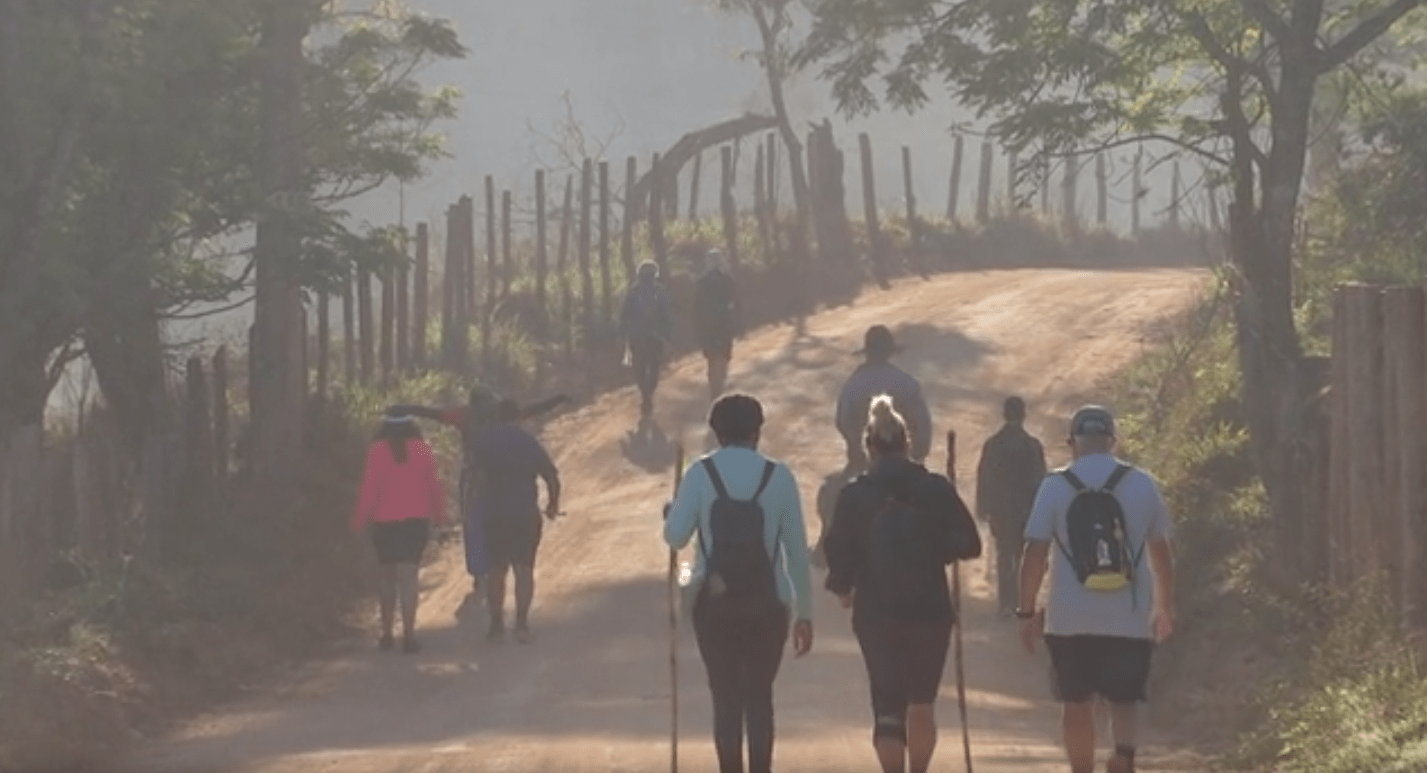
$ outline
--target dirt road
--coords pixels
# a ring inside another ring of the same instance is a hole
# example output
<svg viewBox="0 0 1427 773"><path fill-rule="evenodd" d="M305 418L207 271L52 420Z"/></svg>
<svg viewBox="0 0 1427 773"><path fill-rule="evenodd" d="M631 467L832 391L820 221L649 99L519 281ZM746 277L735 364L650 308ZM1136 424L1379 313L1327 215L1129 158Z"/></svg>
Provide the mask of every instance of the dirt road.
<svg viewBox="0 0 1427 773"><path fill-rule="evenodd" d="M660 430L636 438L637 396L625 388L552 423L543 434L565 478L567 517L547 530L537 573L536 643L483 645L483 608L462 614L467 582L454 549L429 572L421 620L427 649L419 657L379 654L369 641L353 642L337 658L308 668L282 692L223 709L142 753L126 770L195 773L395 773L558 770L574 773L668 769L670 702L665 574L668 557L660 540L660 505L669 494L674 441L698 452L708 441L702 420L707 408L701 360L685 359L670 368L655 413ZM1205 274L1187 271L1083 272L1048 270L944 275L928 281L909 280L808 320L801 331L789 325L758 330L739 343L730 388L754 393L766 403L765 451L790 461L804 491L810 533L816 538L815 490L843 459L829 408L869 324L892 323L908 350L899 361L924 381L941 437L949 426L959 430L962 490L969 498L979 444L999 425L999 403L1010 389L1026 396L1053 463L1064 462L1064 417L1110 375L1138 356L1166 316L1187 307L1204 285ZM1012 622L996 617L980 564L967 565L966 672L977 771L988 773L1063 771L1056 712L1046 699L1045 663L1020 651ZM775 766L788 773L875 769L864 673L846 614L821 590L817 591L815 651L803 660L786 659L776 691L779 739ZM709 700L690 630L679 631L681 771L714 771ZM949 668L939 711L944 729L937 769L962 769L953 675ZM1189 770L1154 750L1148 750L1144 770Z"/></svg>

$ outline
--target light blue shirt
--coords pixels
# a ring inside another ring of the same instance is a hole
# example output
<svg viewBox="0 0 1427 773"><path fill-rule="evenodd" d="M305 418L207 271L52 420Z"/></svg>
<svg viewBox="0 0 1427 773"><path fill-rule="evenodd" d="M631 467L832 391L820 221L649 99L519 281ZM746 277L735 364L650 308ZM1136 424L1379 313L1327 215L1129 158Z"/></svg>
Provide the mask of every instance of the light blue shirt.
<svg viewBox="0 0 1427 773"><path fill-rule="evenodd" d="M812 604L808 546L798 486L790 468L777 461L775 471L758 501L764 511L765 545L774 564L780 598L794 613L797 620L811 620ZM709 528L711 507L716 498L716 493L700 458L688 467L677 492L664 528L664 540L675 550L685 548L697 532L702 543ZM722 447L704 458L711 458L731 498L746 500L756 491L768 458L752 449L740 447ZM705 574L704 559L705 549L697 551L692 580L701 583Z"/></svg>
<svg viewBox="0 0 1427 773"><path fill-rule="evenodd" d="M1150 542L1170 539L1174 529L1156 482L1146 473L1136 468L1124 476L1113 492L1124 512L1129 550L1140 557L1131 588L1110 592L1086 589L1054 540L1067 545L1066 514L1077 492L1063 476L1052 472L1042 481L1024 534L1026 541L1051 543L1049 595L1046 606L1045 633L1055 635L1096 635L1146 639L1153 638L1151 617L1154 599L1154 577L1147 547ZM1101 488L1120 461L1109 453L1084 456L1068 468L1090 488Z"/></svg>

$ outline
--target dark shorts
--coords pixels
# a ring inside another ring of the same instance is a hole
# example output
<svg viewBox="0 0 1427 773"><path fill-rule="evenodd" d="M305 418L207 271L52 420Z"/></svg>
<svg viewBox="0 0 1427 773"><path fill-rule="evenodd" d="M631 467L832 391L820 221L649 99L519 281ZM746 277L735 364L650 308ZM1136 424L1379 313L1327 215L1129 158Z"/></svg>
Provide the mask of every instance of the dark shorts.
<svg viewBox="0 0 1427 773"><path fill-rule="evenodd" d="M543 524L537 515L533 518L509 521L487 520L481 525L487 564L491 569L516 565L521 566L533 566L543 532Z"/></svg>
<svg viewBox="0 0 1427 773"><path fill-rule="evenodd" d="M1052 691L1057 701L1064 703L1086 703L1097 695L1112 703L1127 704L1145 701L1148 696L1147 688L1154 645L1151 640L1120 637L1084 635L1067 636L1047 635L1045 639L1051 662Z"/></svg>
<svg viewBox="0 0 1427 773"><path fill-rule="evenodd" d="M379 561L382 565L401 564L419 564L428 541L430 522L424 518L412 518L406 520L374 523L370 530L372 542Z"/></svg>
<svg viewBox="0 0 1427 773"><path fill-rule="evenodd" d="M925 705L934 703L938 695L945 667L953 625L950 619L900 621L893 619L871 619L855 618L854 628L868 672L874 716L880 729L884 718L894 717L904 719L908 705Z"/></svg>

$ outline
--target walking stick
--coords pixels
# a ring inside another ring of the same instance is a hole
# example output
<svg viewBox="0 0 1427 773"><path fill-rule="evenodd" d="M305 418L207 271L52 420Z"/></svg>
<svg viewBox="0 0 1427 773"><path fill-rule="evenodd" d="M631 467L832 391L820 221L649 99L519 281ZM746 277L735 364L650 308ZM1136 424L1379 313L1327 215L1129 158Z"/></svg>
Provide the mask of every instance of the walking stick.
<svg viewBox="0 0 1427 773"><path fill-rule="evenodd" d="M670 769L671 773L678 773L678 676L677 653L677 624L678 620L677 605L678 590L677 585L677 551L671 548L669 552L668 574L669 648L669 661L671 685ZM681 480L685 459L684 447L680 443L676 448L676 458L674 468L674 492L669 503L665 504L664 517L666 520L672 505L672 499L677 493Z"/></svg>
<svg viewBox="0 0 1427 773"><path fill-rule="evenodd" d="M957 685L957 699L961 720L966 772L972 773L973 767L965 688L965 679L963 649L963 623L960 561L955 561L952 566L952 584L956 621L954 629L954 666ZM956 482L955 448L956 434L954 429L947 432L947 476L954 486Z"/></svg>

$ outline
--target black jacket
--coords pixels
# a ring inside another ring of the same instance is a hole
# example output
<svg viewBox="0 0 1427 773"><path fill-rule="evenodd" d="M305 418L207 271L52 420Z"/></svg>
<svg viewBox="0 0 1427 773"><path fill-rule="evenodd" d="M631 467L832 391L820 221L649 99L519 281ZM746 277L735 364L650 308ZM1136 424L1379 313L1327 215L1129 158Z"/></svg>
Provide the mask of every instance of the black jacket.
<svg viewBox="0 0 1427 773"><path fill-rule="evenodd" d="M981 540L973 518L955 488L945 476L933 473L916 463L902 457L883 457L867 472L854 479L839 495L824 546L828 570L825 588L839 596L855 592L864 576L869 538L874 517L880 511L888 497L895 494L906 498L926 517L935 520L932 529L939 553L945 563L978 557L981 553ZM929 589L924 614L929 619L953 617L953 606L945 573L941 573L939 586ZM876 616L880 611L858 604L853 613L858 617Z"/></svg>

